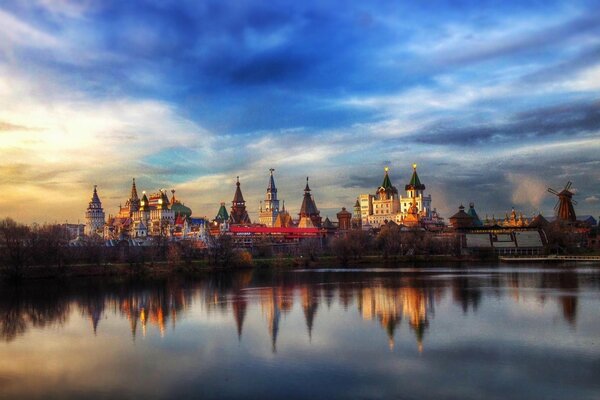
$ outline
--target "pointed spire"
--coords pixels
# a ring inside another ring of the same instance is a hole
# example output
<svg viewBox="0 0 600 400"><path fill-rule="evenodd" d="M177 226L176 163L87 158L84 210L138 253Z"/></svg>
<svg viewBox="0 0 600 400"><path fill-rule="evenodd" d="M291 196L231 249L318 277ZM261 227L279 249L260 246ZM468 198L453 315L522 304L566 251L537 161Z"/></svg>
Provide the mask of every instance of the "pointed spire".
<svg viewBox="0 0 600 400"><path fill-rule="evenodd" d="M138 197L137 189L136 185L135 178L132 179L132 184L130 200L136 200L140 197Z"/></svg>
<svg viewBox="0 0 600 400"><path fill-rule="evenodd" d="M273 173L276 170L273 168L271 168L269 169L270 173L269 183L267 189L268 192L277 192L276 186L275 185Z"/></svg>
<svg viewBox="0 0 600 400"><path fill-rule="evenodd" d="M171 189L172 197L170 201L171 205L175 204L176 200L175 195L175 189Z"/></svg>
<svg viewBox="0 0 600 400"><path fill-rule="evenodd" d="M304 190L306 192L310 192L311 190L309 186L309 178L307 175L306 180L306 186Z"/></svg>
<svg viewBox="0 0 600 400"><path fill-rule="evenodd" d="M406 185L405 190L424 190L426 186L422 184L418 176L417 171L417 165L416 163L412 165L413 169L413 173L410 181L408 185Z"/></svg>
<svg viewBox="0 0 600 400"><path fill-rule="evenodd" d="M239 176L237 176L236 179L236 189L233 200L233 203L245 203L245 201L242 194L240 185Z"/></svg>
<svg viewBox="0 0 600 400"><path fill-rule="evenodd" d="M387 190L388 189L392 188L391 180L390 179L388 173L389 169L390 168L386 166L384 169L385 173L384 175L384 179L382 183L381 187Z"/></svg>
<svg viewBox="0 0 600 400"><path fill-rule="evenodd" d="M97 193L97 185L94 185L92 200L93 203L100 203L100 201L99 197Z"/></svg>

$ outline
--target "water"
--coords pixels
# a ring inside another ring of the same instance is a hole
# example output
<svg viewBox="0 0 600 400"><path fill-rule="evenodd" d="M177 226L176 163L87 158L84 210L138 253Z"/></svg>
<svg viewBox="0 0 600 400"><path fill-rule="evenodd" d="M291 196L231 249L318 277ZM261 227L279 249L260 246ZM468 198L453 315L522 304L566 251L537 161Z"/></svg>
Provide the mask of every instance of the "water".
<svg viewBox="0 0 600 400"><path fill-rule="evenodd" d="M277 273L249 272L210 275L196 280L174 279L136 283L94 279L64 282L45 281L31 282L18 288L0 287L0 398L129 398L160 399L164 398L327 399L412 399L445 398L468 399L600 399L600 268L523 267L507 268L487 267L463 269L440 268L385 270L290 271Z"/></svg>

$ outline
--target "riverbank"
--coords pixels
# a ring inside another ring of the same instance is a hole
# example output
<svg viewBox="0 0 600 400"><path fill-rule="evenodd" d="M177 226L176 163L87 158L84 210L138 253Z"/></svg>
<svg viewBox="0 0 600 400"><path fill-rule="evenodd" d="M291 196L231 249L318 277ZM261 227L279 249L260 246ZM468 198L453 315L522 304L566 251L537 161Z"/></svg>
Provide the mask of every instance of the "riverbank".
<svg viewBox="0 0 600 400"><path fill-rule="evenodd" d="M196 260L176 264L166 261L161 261L149 263L132 263L79 264L58 266L30 266L23 268L18 275L18 279L47 279L103 276L114 277L126 276L133 277L163 277L171 275L198 275L215 271L225 271L251 269L270 269L274 270L340 268L394 268L400 266L422 265L428 263L461 265L459 264L487 261L477 257L468 256L403 256L392 259L385 259L380 256L367 256L347 261L344 266L336 256L322 256L312 260L300 257L255 258L243 264L234 264L226 266L213 266L206 260ZM7 278L16 276L9 268L0 269L0 277Z"/></svg>

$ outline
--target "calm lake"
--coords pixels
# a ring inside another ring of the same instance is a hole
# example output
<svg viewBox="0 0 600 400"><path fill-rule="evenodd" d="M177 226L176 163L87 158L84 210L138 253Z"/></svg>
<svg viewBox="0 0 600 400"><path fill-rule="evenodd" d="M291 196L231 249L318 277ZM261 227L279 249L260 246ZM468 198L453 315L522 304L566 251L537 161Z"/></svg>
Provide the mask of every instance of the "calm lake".
<svg viewBox="0 0 600 400"><path fill-rule="evenodd" d="M133 282L97 279L28 282L17 288L0 286L0 398L14 399L25 398L97 398L310 399L440 399L600 399L600 268L576 266L522 266L503 267L437 268L266 272L254 271L208 275L204 278Z"/></svg>

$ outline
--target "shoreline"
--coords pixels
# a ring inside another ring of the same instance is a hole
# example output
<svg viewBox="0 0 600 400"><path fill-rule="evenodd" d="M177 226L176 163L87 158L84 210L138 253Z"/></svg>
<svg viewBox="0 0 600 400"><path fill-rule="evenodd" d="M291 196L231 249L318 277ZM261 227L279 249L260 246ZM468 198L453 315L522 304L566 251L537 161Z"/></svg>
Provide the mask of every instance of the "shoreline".
<svg viewBox="0 0 600 400"><path fill-rule="evenodd" d="M94 264L78 264L58 266L32 266L24 267L17 278L11 278L9 268L0 269L0 280L20 279L25 280L50 279L73 279L87 277L165 277L171 275L186 275L191 276L214 272L231 272L245 270L280 270L313 269L395 268L403 266L421 265L425 263L448 264L460 265L467 263L482 262L498 264L498 259L484 259L476 257L436 256L404 256L393 259L385 259L379 256L367 256L354 260L348 260L344 265L336 256L323 256L313 260L306 260L300 257L272 258L256 258L244 265L216 266L211 265L205 260L195 260L188 263L183 262L175 264L168 261L161 261L149 263L116 263Z"/></svg>
<svg viewBox="0 0 600 400"><path fill-rule="evenodd" d="M381 256L372 255L348 260L344 263L337 256L321 256L311 260L301 257L287 257L255 258L242 263L234 262L226 266L220 266L210 265L207 259L196 260L185 262L162 261L129 263L125 262L92 264L77 264L58 266L47 266L41 265L24 267L16 278L7 267L0 268L0 281L58 279L73 279L91 277L124 277L136 279L151 278L163 278L171 276L183 276L192 277L214 272L261 271L317 270L370 269L392 269L400 267L424 267L430 264L437 266L444 266L469 267L470 264L483 263L496 266L501 265L511 265L503 262L497 257L457 256L440 255L422 256L401 256L391 259L386 259ZM517 262L519 258L515 258L512 262ZM539 263L547 264L544 260ZM523 263L528 264L525 259Z"/></svg>

